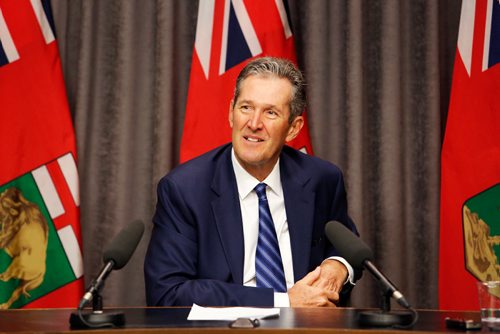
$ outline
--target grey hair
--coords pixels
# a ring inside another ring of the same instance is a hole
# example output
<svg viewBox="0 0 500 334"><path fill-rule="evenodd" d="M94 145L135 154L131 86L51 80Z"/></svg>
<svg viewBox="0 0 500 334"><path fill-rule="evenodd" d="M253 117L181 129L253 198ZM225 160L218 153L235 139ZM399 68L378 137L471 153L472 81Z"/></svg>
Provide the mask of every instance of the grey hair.
<svg viewBox="0 0 500 334"><path fill-rule="evenodd" d="M286 79L292 84L292 95L290 103L290 113L289 122L291 123L296 117L301 115L306 105L305 82L304 77L300 70L290 61L286 59L271 57L262 57L253 60L246 65L239 74L237 78L234 92L233 105L233 109L240 94L241 86L242 82L249 76L275 76Z"/></svg>

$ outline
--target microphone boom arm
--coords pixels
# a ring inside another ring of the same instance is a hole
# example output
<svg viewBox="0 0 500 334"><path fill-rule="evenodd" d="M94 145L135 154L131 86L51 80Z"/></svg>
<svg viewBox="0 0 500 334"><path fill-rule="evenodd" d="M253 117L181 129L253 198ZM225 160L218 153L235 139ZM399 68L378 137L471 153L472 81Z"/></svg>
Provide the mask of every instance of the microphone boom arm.
<svg viewBox="0 0 500 334"><path fill-rule="evenodd" d="M115 264L113 260L107 262L105 266L103 267L98 275L91 283L86 292L80 301L78 308L82 309L92 300L94 296L99 294L100 290L102 287L104 282L113 269Z"/></svg>

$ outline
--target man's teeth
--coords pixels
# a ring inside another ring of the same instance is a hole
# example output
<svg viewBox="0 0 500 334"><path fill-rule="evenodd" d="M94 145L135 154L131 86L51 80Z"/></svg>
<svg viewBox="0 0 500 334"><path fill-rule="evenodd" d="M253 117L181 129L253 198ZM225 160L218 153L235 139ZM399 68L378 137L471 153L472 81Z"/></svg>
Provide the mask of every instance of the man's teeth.
<svg viewBox="0 0 500 334"><path fill-rule="evenodd" d="M249 141L254 142L258 142L262 140L259 139L247 137L246 139Z"/></svg>

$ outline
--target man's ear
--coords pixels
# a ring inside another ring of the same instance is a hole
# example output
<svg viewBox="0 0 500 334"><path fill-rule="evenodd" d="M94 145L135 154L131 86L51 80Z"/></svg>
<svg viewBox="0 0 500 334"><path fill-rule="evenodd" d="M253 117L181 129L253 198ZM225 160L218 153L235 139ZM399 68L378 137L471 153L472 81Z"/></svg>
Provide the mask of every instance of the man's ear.
<svg viewBox="0 0 500 334"><path fill-rule="evenodd" d="M232 128L233 126L233 104L234 100L231 100L230 102L228 118L230 127Z"/></svg>
<svg viewBox="0 0 500 334"><path fill-rule="evenodd" d="M292 123L288 131L287 137L286 137L285 141L288 142L296 138L302 128L304 124L304 120L302 116L297 116L292 122Z"/></svg>

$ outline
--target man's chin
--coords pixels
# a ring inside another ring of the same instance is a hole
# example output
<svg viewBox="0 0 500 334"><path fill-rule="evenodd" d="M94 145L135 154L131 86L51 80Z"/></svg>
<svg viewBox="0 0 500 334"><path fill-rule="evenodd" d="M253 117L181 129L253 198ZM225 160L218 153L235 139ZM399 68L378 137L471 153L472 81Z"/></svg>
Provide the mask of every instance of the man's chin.
<svg viewBox="0 0 500 334"><path fill-rule="evenodd" d="M246 155L240 156L239 160L240 160L243 164L254 167L258 167L258 166L263 164L262 158L258 156L251 156L244 154Z"/></svg>

